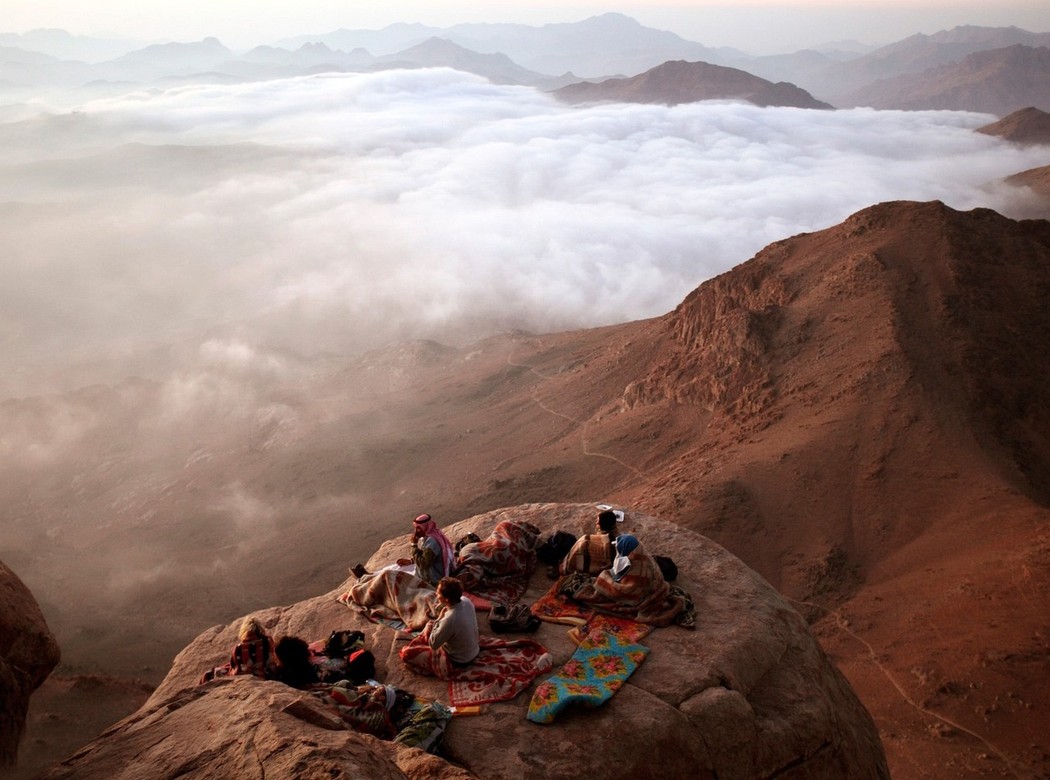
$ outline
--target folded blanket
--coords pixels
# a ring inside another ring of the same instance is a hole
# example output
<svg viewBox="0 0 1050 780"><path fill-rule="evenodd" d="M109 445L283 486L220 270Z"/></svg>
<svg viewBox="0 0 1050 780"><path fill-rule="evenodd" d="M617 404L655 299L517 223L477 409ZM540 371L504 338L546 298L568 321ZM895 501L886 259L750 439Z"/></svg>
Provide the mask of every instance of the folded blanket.
<svg viewBox="0 0 1050 780"><path fill-rule="evenodd" d="M533 614L540 619L547 622L575 625L585 625L595 614L595 610L571 601L559 591L565 578L561 578L553 584L549 591L532 604L530 608Z"/></svg>
<svg viewBox="0 0 1050 780"><path fill-rule="evenodd" d="M535 723L546 724L552 723L559 712L572 703L592 708L599 706L609 700L623 685L648 654L648 648L635 642L651 631L651 627L620 618L597 616L583 631L578 649L560 671L537 686L529 705L527 719Z"/></svg>

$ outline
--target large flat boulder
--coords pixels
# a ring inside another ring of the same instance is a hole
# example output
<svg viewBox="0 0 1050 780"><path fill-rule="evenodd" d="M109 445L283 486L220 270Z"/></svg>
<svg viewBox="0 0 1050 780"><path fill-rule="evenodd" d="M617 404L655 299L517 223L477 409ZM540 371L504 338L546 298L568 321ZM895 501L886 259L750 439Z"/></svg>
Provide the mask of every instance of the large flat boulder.
<svg viewBox="0 0 1050 780"><path fill-rule="evenodd" d="M18 745L24 731L30 696L43 682L59 662L60 656L59 648L33 595L16 574L0 561L0 767L13 765L17 758Z"/></svg>
<svg viewBox="0 0 1050 780"><path fill-rule="evenodd" d="M657 629L642 641L651 652L625 686L600 709L567 709L549 726L525 720L532 688L512 701L486 705L479 716L453 718L446 733L441 759L345 730L341 722L310 696L273 682L236 678L196 686L200 673L226 660L240 621L206 630L178 655L169 674L142 709L44 776L51 778L135 776L197 778L266 773L267 777L390 777L573 778L588 776L608 778L888 778L886 763L874 723L845 680L826 657L803 620L761 577L711 540L667 522L629 511L623 529L637 534L651 553L670 555L679 566L679 584L694 595L698 618L695 632L678 627ZM396 654L403 643L391 629L370 623L335 599L349 586L349 580L321 597L255 613L274 635L294 634L313 641L343 627L363 629L377 658L377 675L386 682L447 703L447 683L405 671ZM592 530L595 508L590 504L532 504L479 515L445 528L452 541L471 531L483 537L502 519L524 519L546 530L563 529L578 534ZM534 636L553 653L556 671L575 652L564 625L544 623ZM366 564L373 569L407 554L409 535L385 542ZM552 584L542 569L533 573L526 599L538 599Z"/></svg>

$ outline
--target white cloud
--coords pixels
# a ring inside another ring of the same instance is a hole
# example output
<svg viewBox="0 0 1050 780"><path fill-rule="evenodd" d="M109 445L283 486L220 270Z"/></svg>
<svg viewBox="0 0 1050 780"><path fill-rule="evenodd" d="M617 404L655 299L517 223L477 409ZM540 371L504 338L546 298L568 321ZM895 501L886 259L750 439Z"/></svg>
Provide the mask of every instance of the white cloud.
<svg viewBox="0 0 1050 780"><path fill-rule="evenodd" d="M86 104L78 114L0 125L0 140L21 163L0 172L0 250L9 264L0 296L0 365L97 360L171 342L206 344L200 355L207 361L252 361L220 344L314 352L353 350L405 337L453 338L479 334L484 328L568 329L652 316L670 310L698 283L745 260L771 241L833 225L855 211L880 201L941 199L953 207L1000 206L984 183L1044 162L1040 156L971 131L992 117L954 112L801 111L720 102L665 107L621 104L572 109L528 88L499 87L451 70L414 70L371 74L343 74L233 86L189 87Z"/></svg>

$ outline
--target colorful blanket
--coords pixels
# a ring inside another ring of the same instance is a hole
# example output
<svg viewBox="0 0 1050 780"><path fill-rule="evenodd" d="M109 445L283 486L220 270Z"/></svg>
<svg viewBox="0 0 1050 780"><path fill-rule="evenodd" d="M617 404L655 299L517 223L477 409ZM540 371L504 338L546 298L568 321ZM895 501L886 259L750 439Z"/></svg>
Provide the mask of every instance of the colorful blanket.
<svg viewBox="0 0 1050 780"><path fill-rule="evenodd" d="M420 631L430 619L436 618L440 610L436 591L416 576L396 568L387 568L376 573L363 575L351 589L338 597L339 601L364 613L369 619L386 624L398 630Z"/></svg>
<svg viewBox="0 0 1050 780"><path fill-rule="evenodd" d="M373 686L369 685L356 686L340 682L313 694L338 713L342 720L357 731L431 752L435 750L452 715L451 710L437 702L429 702L405 691L382 685Z"/></svg>
<svg viewBox="0 0 1050 780"><path fill-rule="evenodd" d="M393 739L399 730L395 722L399 715L398 709L403 715L415 698L402 692L402 696L407 696L407 700L397 701L398 692L390 686L355 686L347 684L337 684L313 694L338 712L343 721L358 731L387 740Z"/></svg>
<svg viewBox="0 0 1050 780"><path fill-rule="evenodd" d="M535 551L540 537L540 529L530 523L522 521L503 520L497 524L489 536L484 540L463 546L459 552L454 576L461 580L466 591L476 598L472 598L475 604L490 602L515 603L523 596L536 560Z"/></svg>
<svg viewBox="0 0 1050 780"><path fill-rule="evenodd" d="M531 605L530 609L538 618L547 622L567 624L580 626L585 624L595 616L595 610L571 601L559 591L565 578L561 578L553 584L550 590Z"/></svg>
<svg viewBox="0 0 1050 780"><path fill-rule="evenodd" d="M558 713L571 704L577 704L591 708L599 706L609 700L623 685L648 654L648 648L636 642L653 630L651 626L620 618L599 615L583 629L578 649L560 671L537 686L528 709L527 719L535 723L548 724L553 722Z"/></svg>
<svg viewBox="0 0 1050 780"><path fill-rule="evenodd" d="M443 648L431 649L424 634L416 637L399 652L404 664L414 671L449 681L449 699L452 706L469 706L513 699L538 676L552 669L554 660L544 646L530 639L506 640L482 636L479 640L481 652L468 666L454 665Z"/></svg>

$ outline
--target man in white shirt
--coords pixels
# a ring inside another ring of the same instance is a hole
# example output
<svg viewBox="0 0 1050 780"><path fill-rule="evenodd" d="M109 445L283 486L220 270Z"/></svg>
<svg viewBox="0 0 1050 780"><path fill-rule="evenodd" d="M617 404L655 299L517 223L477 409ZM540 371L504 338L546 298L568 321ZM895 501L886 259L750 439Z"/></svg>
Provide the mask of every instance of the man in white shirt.
<svg viewBox="0 0 1050 780"><path fill-rule="evenodd" d="M464 666L473 661L479 653L479 632L474 605L469 599L463 598L463 586L457 578L445 577L440 580L437 586L437 597L443 608L438 617L431 623L428 642L431 648L436 651L443 647L453 665Z"/></svg>

